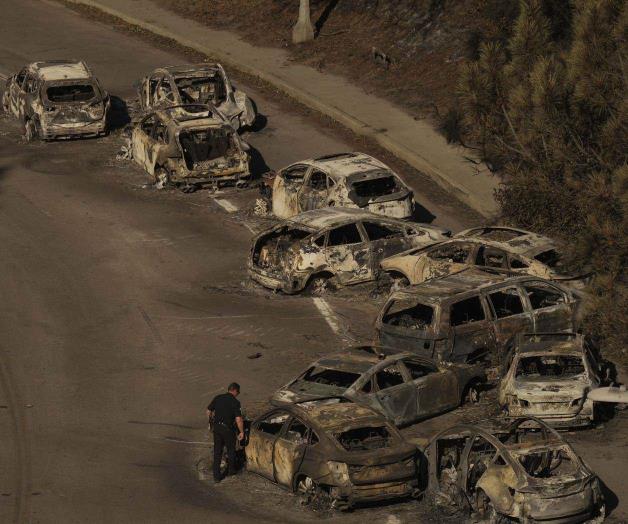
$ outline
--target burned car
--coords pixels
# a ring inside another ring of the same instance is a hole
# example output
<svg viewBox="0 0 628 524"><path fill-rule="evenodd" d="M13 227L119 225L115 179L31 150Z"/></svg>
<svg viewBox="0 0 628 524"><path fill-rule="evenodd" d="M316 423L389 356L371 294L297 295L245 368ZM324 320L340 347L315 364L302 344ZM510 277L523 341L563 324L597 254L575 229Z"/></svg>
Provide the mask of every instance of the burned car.
<svg viewBox="0 0 628 524"><path fill-rule="evenodd" d="M158 68L143 79L140 83L138 90L140 105L143 110L153 110L166 107L189 104L211 104L227 119L236 130L253 125L257 116L254 104L247 95L233 86L223 67L219 64L203 63L201 64L174 66Z"/></svg>
<svg viewBox="0 0 628 524"><path fill-rule="evenodd" d="M288 218L305 211L328 207L340 207L359 208L377 214L397 218L407 218L413 215L413 193L391 169L377 159L363 153L342 153L302 161L278 171L274 176L271 193L273 214L281 218Z"/></svg>
<svg viewBox="0 0 628 524"><path fill-rule="evenodd" d="M470 510L484 522L527 522L560 523L602 522L605 515L605 505L599 479L582 461L567 442L554 430L539 419L521 418L504 427L491 429L474 425L458 425L441 432L431 440L426 451L429 474L428 488L438 505Z"/></svg>
<svg viewBox="0 0 628 524"><path fill-rule="evenodd" d="M323 293L331 287L369 281L376 278L379 262L384 257L405 250L412 246L426 245L443 239L449 234L448 230L428 225L411 223L379 216L357 209L327 208L302 213L263 232L254 238L248 265L250 276L265 287L291 294L308 288L315 294Z"/></svg>
<svg viewBox="0 0 628 524"><path fill-rule="evenodd" d="M595 420L595 404L587 395L606 381L606 364L600 360L582 335L569 333L540 333L538 334L522 334L517 337L515 345L504 361L505 372L498 389L498 401L508 417L535 416L555 427L571 427L591 425Z"/></svg>
<svg viewBox="0 0 628 524"><path fill-rule="evenodd" d="M473 266L485 267L516 274L528 274L561 282L579 288L584 287L590 280L589 274L575 275L565 272L560 249L557 244L550 239L527 231L504 227L484 227L467 230L455 235L453 239L438 245L408 251L382 261L382 269L400 285L417 284L433 278L456 272L466 267Z"/></svg>
<svg viewBox="0 0 628 524"><path fill-rule="evenodd" d="M425 357L445 361L474 363L481 362L494 367L500 363L518 333L531 332L572 332L579 321L581 300L577 292L552 281L530 276L510 276L488 270L468 268L457 273L425 282L393 293L381 310L376 320L376 344L402 351L410 351Z"/></svg>
<svg viewBox="0 0 628 524"><path fill-rule="evenodd" d="M362 346L319 359L300 375L274 394L271 400L272 404L296 403L329 396L341 396L370 407L398 426L404 425L446 412L459 406L466 400L477 401L479 386L487 380L483 367L464 364L438 363L410 353L384 354L384 348Z"/></svg>
<svg viewBox="0 0 628 524"><path fill-rule="evenodd" d="M102 136L107 133L107 121L110 104L109 95L103 90L85 62L79 61L53 60L32 63L7 79L2 101L4 111L13 115L23 123L26 141L62 139L77 137L91 137Z"/></svg>
<svg viewBox="0 0 628 524"><path fill-rule="evenodd" d="M246 453L248 470L257 473L286 488L309 497L322 492L331 499L333 507L343 509L362 502L399 498L415 494L418 483L417 468L418 450L415 446L405 441L397 429L371 409L340 399L320 399L322 400L284 406L265 413L252 423Z"/></svg>
<svg viewBox="0 0 628 524"><path fill-rule="evenodd" d="M149 173L161 187L170 184L193 188L204 185L242 184L246 182L250 176L248 146L220 113L211 106L203 105L184 105L161 109L147 114L133 125L128 148L132 159Z"/></svg>

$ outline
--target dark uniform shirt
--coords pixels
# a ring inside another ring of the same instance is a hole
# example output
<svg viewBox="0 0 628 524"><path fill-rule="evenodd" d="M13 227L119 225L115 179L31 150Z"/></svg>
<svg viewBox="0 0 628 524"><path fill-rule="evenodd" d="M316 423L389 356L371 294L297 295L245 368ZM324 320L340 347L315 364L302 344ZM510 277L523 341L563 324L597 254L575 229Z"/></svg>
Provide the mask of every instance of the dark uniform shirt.
<svg viewBox="0 0 628 524"><path fill-rule="evenodd" d="M225 393L216 396L211 402L208 407L209 410L214 412L214 423L220 423L225 425L229 428L233 427L235 422L235 418L241 416L241 408L240 403L231 393Z"/></svg>

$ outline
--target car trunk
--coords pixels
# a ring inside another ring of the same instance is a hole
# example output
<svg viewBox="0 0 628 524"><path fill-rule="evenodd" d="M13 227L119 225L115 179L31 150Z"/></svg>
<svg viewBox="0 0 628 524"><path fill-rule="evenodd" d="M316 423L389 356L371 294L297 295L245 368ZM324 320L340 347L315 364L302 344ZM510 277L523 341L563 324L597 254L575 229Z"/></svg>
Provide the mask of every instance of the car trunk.
<svg viewBox="0 0 628 524"><path fill-rule="evenodd" d="M187 169L191 171L201 171L218 167L226 169L236 166L240 161L239 149L235 142L234 131L226 127L213 128L187 129L180 132L178 138Z"/></svg>
<svg viewBox="0 0 628 524"><path fill-rule="evenodd" d="M293 226L284 225L262 235L256 241L252 251L252 260L253 266L272 274L280 275L285 273L291 267L291 262L297 251L299 246L299 242L311 234L311 232L293 227Z"/></svg>
<svg viewBox="0 0 628 524"><path fill-rule="evenodd" d="M45 107L45 117L48 122L55 125L86 123L101 119L104 115L104 107L100 92L96 86L88 82L62 82L60 83L46 83L42 89L43 99Z"/></svg>
<svg viewBox="0 0 628 524"><path fill-rule="evenodd" d="M387 202L404 199L410 195L411 193L401 182L397 177L390 173L383 172L367 173L357 175L353 175L348 179L349 193L349 197L358 207L365 207L370 204Z"/></svg>

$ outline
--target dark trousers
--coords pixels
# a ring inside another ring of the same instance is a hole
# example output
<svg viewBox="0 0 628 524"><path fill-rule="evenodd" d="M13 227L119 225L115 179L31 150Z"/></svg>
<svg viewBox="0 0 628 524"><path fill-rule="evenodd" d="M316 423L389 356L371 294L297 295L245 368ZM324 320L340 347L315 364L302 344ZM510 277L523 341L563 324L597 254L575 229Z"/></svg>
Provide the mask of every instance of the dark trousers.
<svg viewBox="0 0 628 524"><path fill-rule="evenodd" d="M213 467L213 474L214 480L220 480L222 477L221 468L221 464L223 452L223 447L227 448L228 475L232 475L236 473L236 455L235 450L236 440L236 436L234 431L225 425L219 423L215 423L213 429L214 446Z"/></svg>

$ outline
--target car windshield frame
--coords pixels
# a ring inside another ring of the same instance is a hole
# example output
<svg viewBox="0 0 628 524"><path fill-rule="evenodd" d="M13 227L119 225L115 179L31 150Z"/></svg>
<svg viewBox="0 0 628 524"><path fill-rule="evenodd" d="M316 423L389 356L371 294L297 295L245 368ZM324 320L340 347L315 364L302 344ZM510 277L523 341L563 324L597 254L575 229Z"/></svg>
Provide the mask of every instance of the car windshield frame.
<svg viewBox="0 0 628 524"><path fill-rule="evenodd" d="M84 79L73 79L54 81L47 81L42 84L40 90L40 95L44 101L53 104L87 104L91 103L95 100L100 100L102 97L102 93L97 83L90 78L86 78ZM89 86L92 88L93 94L90 99L80 100L54 100L49 98L48 93L48 89L64 87L66 86Z"/></svg>

